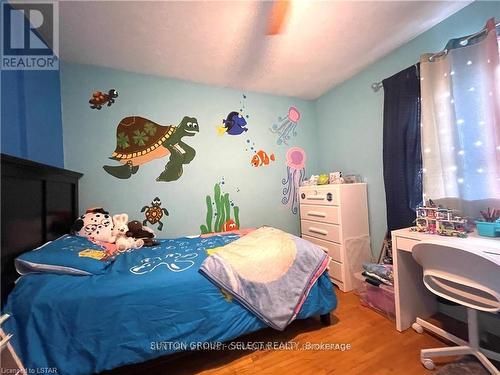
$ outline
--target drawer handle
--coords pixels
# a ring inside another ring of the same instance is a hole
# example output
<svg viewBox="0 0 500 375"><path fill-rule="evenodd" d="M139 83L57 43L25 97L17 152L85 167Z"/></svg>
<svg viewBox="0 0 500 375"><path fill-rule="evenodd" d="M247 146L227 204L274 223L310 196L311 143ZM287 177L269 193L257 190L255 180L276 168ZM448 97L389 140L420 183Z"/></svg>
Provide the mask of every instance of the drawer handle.
<svg viewBox="0 0 500 375"><path fill-rule="evenodd" d="M325 200L325 196L306 196L306 199L313 200Z"/></svg>
<svg viewBox="0 0 500 375"><path fill-rule="evenodd" d="M310 227L309 230L310 232L318 234L325 235L325 236L328 235L328 232L325 230L320 229L312 227Z"/></svg>
<svg viewBox="0 0 500 375"><path fill-rule="evenodd" d="M309 211L307 214L307 215L315 217L319 217L324 218L327 216L326 213L315 211Z"/></svg>

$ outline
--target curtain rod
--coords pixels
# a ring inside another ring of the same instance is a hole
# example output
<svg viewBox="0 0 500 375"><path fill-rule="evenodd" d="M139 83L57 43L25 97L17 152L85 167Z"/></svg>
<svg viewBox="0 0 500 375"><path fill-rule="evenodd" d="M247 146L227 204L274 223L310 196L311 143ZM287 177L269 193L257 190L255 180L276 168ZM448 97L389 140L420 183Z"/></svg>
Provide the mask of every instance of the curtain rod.
<svg viewBox="0 0 500 375"><path fill-rule="evenodd" d="M461 46L465 46L467 45L469 40L487 31L486 27L484 28L478 32L467 37L464 37L460 42ZM378 92L383 86L383 84L380 80L380 82L375 82L371 84L371 87L374 92ZM434 54L429 57L429 61L433 61L434 57L446 55L448 51L449 50L445 49L444 50ZM495 24L496 28L500 27L500 22L499 22Z"/></svg>

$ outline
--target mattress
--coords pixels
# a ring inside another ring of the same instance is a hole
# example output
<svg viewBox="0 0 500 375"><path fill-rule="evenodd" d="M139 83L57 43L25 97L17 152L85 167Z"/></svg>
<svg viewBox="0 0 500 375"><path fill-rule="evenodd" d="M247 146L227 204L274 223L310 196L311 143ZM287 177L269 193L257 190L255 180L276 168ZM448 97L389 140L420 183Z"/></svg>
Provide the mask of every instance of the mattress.
<svg viewBox="0 0 500 375"><path fill-rule="evenodd" d="M206 249L221 246L235 240L239 236L227 235L207 238L184 238L161 240L158 246L141 249L120 255L104 274L87 276L44 274L30 274L22 277L10 295L3 312L13 315L3 325L4 331L14 335L11 342L27 369L56 369L59 374L91 374L128 364L141 362L181 350L191 349L201 342L223 342L266 327L262 321L241 305L224 294L197 270L207 255ZM331 282L325 272L315 283L299 313L297 319L328 313L336 307L336 300Z"/></svg>

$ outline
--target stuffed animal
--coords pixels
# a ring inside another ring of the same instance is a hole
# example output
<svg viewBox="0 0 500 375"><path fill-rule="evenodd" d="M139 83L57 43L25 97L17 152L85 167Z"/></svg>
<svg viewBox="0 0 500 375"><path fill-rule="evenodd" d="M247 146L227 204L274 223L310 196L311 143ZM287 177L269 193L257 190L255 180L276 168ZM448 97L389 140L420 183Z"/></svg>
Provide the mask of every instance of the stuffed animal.
<svg viewBox="0 0 500 375"><path fill-rule="evenodd" d="M126 236L128 216L127 214L116 215L113 217L101 207L87 209L85 214L76 220L72 228L72 234L78 235L89 239L93 242L105 248L108 256L113 256L118 251L124 251L133 248L139 248L143 245L143 241L136 240L132 238L130 239Z"/></svg>
<svg viewBox="0 0 500 375"><path fill-rule="evenodd" d="M93 241L105 242L110 243L114 243L116 239L113 233L113 220L109 213L101 207L87 209L86 213L76 220L72 228L72 233L81 236L85 237Z"/></svg>
<svg viewBox="0 0 500 375"><path fill-rule="evenodd" d="M135 220L128 223L128 231L126 232L126 236L135 238L143 240L145 246L154 246L158 244L154 239L155 235L152 229L145 226L143 226L141 222Z"/></svg>
<svg viewBox="0 0 500 375"><path fill-rule="evenodd" d="M340 184L344 183L344 180L341 172L332 172L331 174L330 172L329 183L332 184Z"/></svg>
<svg viewBox="0 0 500 375"><path fill-rule="evenodd" d="M129 230L127 223L128 221L128 214L118 214L113 216L113 222L114 224L113 233L116 238L116 242L117 250L121 252L128 250L132 248L136 249L140 248L144 245L144 241L141 239L134 238L134 236L130 236L127 234Z"/></svg>

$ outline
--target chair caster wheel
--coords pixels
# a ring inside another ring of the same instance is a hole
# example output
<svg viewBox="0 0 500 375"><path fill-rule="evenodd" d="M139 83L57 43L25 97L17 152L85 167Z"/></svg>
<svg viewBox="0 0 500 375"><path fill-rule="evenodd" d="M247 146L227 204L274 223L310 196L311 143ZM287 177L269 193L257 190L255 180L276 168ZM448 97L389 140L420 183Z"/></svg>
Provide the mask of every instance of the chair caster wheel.
<svg viewBox="0 0 500 375"><path fill-rule="evenodd" d="M432 359L422 358L421 361L422 365L428 370L433 370L435 369L435 365Z"/></svg>
<svg viewBox="0 0 500 375"><path fill-rule="evenodd" d="M419 324L417 323L413 323L412 325L412 329L415 329L413 330L420 334L424 332L424 331L423 327Z"/></svg>

